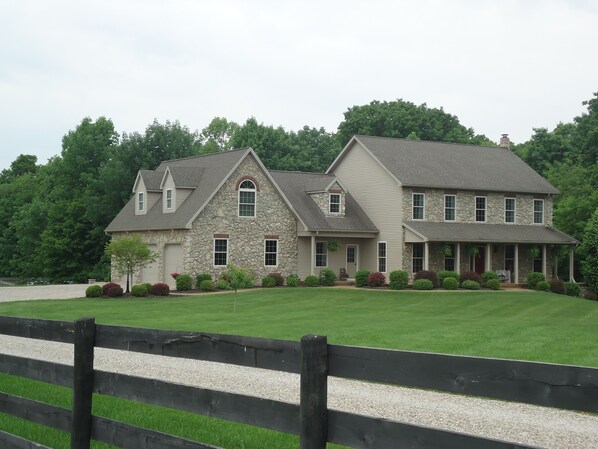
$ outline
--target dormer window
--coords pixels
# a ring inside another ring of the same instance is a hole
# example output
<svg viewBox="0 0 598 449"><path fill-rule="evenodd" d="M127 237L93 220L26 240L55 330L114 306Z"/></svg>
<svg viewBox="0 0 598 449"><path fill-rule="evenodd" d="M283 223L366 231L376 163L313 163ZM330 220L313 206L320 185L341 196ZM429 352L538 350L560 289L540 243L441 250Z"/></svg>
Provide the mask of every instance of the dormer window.
<svg viewBox="0 0 598 449"><path fill-rule="evenodd" d="M255 217L256 195L256 187L254 183L250 180L243 180L239 186L238 207L238 213L239 217Z"/></svg>
<svg viewBox="0 0 598 449"><path fill-rule="evenodd" d="M172 209L173 207L173 190L171 189L167 189L166 192L166 209Z"/></svg>
<svg viewBox="0 0 598 449"><path fill-rule="evenodd" d="M333 194L329 194L329 213L332 214L338 214L340 213L341 199L341 195L337 193L331 193Z"/></svg>
<svg viewBox="0 0 598 449"><path fill-rule="evenodd" d="M138 211L140 212L144 212L145 210L145 197L144 192L139 192L138 195Z"/></svg>

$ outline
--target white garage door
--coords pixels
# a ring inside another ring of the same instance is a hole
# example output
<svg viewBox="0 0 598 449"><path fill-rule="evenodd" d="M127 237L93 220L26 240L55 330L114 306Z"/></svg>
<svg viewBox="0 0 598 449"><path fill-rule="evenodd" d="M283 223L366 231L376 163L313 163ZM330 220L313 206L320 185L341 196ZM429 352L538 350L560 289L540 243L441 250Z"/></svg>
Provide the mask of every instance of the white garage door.
<svg viewBox="0 0 598 449"><path fill-rule="evenodd" d="M134 279L134 284L145 283L149 283L153 284L159 282L158 262L157 261L146 267L141 270L141 279ZM148 249L153 252L157 252L157 245L149 244Z"/></svg>
<svg viewBox="0 0 598 449"><path fill-rule="evenodd" d="M183 254L182 245L178 244L168 244L164 246L164 282L168 284L172 288L176 287L175 281L170 274L176 272L181 274L183 267Z"/></svg>

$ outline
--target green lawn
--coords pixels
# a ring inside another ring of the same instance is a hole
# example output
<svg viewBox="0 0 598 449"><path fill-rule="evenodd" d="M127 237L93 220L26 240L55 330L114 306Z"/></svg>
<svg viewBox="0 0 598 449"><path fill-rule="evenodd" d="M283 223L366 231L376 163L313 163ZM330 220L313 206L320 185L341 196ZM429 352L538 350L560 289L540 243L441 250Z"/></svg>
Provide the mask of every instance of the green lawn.
<svg viewBox="0 0 598 449"><path fill-rule="evenodd" d="M233 312L233 294L157 299L33 301L0 304L0 314L66 320L87 316L95 317L97 323L248 335L295 340L308 333L327 335L330 343L359 345L458 354L530 360L598 367L598 303L542 292L419 292L407 291L399 292L328 288L324 289L281 289L244 291L239 293L235 312ZM297 439L286 435L178 412L98 396L94 405L96 413L231 448L297 447ZM7 376L0 376L0 390L68 406L69 391ZM44 438L51 438L52 446L66 449L68 440L44 429L37 431L31 426L0 414L0 428L24 435L35 435L37 441L49 444Z"/></svg>

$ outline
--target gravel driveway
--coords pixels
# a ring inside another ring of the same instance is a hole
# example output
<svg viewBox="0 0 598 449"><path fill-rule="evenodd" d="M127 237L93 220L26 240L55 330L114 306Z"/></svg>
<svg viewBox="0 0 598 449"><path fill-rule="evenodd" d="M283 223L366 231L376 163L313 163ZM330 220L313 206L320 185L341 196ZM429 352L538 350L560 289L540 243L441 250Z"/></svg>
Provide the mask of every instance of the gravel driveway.
<svg viewBox="0 0 598 449"><path fill-rule="evenodd" d="M63 285L26 286L13 287L11 286L4 286L0 287L0 302L49 299L63 299L80 298L85 297L85 291L89 284L65 284Z"/></svg>

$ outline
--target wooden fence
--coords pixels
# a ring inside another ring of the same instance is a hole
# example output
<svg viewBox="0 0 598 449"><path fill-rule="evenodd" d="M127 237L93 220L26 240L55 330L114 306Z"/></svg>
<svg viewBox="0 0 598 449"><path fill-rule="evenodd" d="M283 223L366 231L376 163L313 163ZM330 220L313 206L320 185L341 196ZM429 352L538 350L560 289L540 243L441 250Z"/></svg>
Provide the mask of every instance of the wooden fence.
<svg viewBox="0 0 598 449"><path fill-rule="evenodd" d="M301 449L324 449L329 442L356 448L427 448L496 449L529 447L501 441L327 409L327 377L331 376L492 398L579 411L598 412L598 369L572 366L334 345L327 344L326 337L307 335L299 342L214 334L96 325L93 318L85 318L72 322L6 317L0 317L0 334L74 344L74 366L0 354L0 372L57 385L73 388L73 406L71 410L0 392L0 411L40 424L71 433L71 449L89 449L91 438L126 449L206 449L215 447L96 416L91 415L92 394L97 393L152 404L299 435ZM300 405L236 394L192 387L93 369L94 347L98 347L224 363L300 374ZM0 430L0 447L26 449L44 447Z"/></svg>

